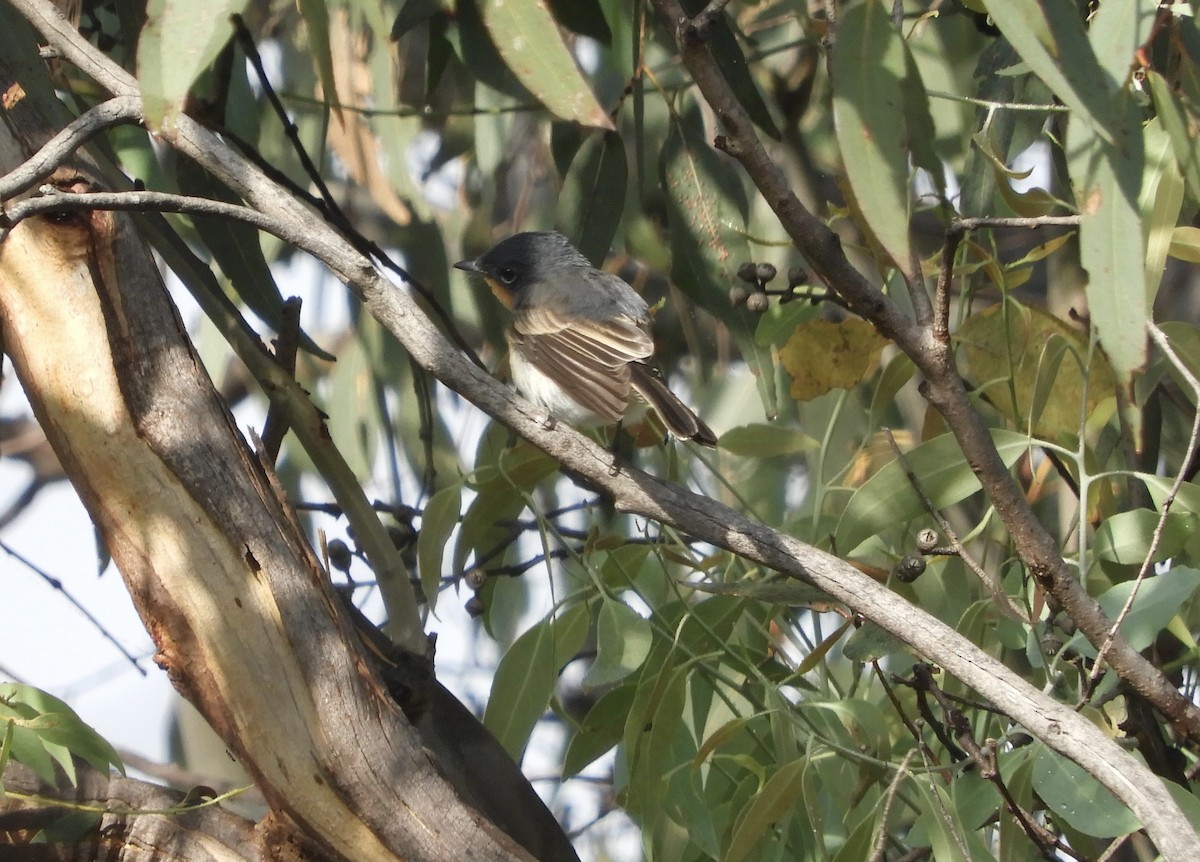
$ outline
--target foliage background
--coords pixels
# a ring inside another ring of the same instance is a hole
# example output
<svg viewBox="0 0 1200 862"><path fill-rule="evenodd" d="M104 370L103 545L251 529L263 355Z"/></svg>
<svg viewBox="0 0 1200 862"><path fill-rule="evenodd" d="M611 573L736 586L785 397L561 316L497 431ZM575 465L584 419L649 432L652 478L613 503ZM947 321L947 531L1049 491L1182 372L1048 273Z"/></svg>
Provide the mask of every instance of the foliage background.
<svg viewBox="0 0 1200 862"><path fill-rule="evenodd" d="M513 231L556 228L663 307L655 318L660 355L675 385L723 437L717 454L619 439L622 454L860 566L1125 742L1168 782L1196 824L1195 747L1110 673L1089 680L1096 651L1052 605L936 412L922 399L914 361L833 297L736 161L712 143L724 130L695 88L658 9L626 0L225 3L162 3L85 3L82 26L105 51L139 73L152 123L167 124L184 103L301 190L315 185L247 63L246 41L229 42L228 14L241 13L300 141L354 229L395 254L428 303L491 368L502 366L502 319L489 295L449 267ZM1197 564L1194 393L1183 372L1200 364L1187 264L1200 258L1200 174L1192 132L1200 103L1200 41L1191 4L1125 2L826 4L762 1L717 9L706 43L801 202L836 233L855 268L916 319L925 285L945 302L957 364L998 451L1081 582L1115 618L1139 575L1144 577L1122 631L1194 701ZM328 412L332 436L366 488L385 504L439 628L447 606L471 604L480 621L457 637L503 652L483 717L515 756L540 720L562 726L559 772L568 781L612 748L610 797L636 823L648 859L1038 858L1044 846L1094 859L1138 826L1105 789L947 677L931 689L908 650L824 597L718 550L609 510L595 495L562 479L550 459L491 424L422 372L333 284L308 294L302 320L314 341L297 374ZM193 216L171 222L266 333L279 326L296 252L243 226ZM186 160L158 150L144 130L124 126L107 135L115 159L150 188L220 198L229 193ZM257 399L213 328L197 333L206 360L234 399ZM289 441L280 468L298 500L326 501L305 451ZM1000 782L984 780L949 727L957 709L975 743L996 739ZM1141 320L1153 311L1181 361L1147 351ZM59 81L80 109L100 94L67 68ZM744 262L770 264L778 275L756 286L736 275ZM956 217L1025 219L966 231ZM914 555L928 559L911 584L896 569ZM1047 832L1022 827L1012 810L1030 811ZM933 546L917 547L920 529L938 530ZM313 521L352 544L340 523ZM949 525L966 550L947 554ZM1147 852L1140 837L1115 852Z"/></svg>

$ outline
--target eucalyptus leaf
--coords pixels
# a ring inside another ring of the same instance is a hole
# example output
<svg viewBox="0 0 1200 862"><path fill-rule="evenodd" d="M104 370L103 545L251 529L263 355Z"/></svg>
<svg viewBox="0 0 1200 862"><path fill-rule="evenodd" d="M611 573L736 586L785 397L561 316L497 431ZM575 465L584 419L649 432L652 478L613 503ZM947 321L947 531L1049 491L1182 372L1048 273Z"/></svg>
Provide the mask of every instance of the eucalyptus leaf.
<svg viewBox="0 0 1200 862"><path fill-rule="evenodd" d="M897 513L906 513L911 518L919 518L925 504L898 460L887 464L858 488L843 511L836 530L837 547L841 553L850 553L867 538L897 527ZM946 433L920 445L905 455L905 462L926 495L937 509L950 506L981 490L979 481L962 455L953 436ZM1032 442L1028 436L1000 429L992 429L991 438L1002 460L1010 467L1023 455L1029 452Z"/></svg>
<svg viewBox="0 0 1200 862"><path fill-rule="evenodd" d="M482 721L516 761L520 762L531 732L549 704L559 672L563 666L577 654L587 635L589 616L586 606L576 605L562 612L556 617L539 622L518 638L505 654L497 669Z"/></svg>
<svg viewBox="0 0 1200 862"><path fill-rule="evenodd" d="M479 0L482 19L496 49L519 81L557 117L604 129L613 128L606 111L600 105L559 33L557 25L544 0L529 0L522 2L507 0Z"/></svg>

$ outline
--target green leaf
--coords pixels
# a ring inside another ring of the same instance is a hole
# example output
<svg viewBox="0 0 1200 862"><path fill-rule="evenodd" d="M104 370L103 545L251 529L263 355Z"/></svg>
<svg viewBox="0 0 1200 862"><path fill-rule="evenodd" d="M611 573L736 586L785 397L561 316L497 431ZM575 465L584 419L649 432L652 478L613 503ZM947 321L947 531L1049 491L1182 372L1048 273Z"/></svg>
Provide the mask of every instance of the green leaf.
<svg viewBox="0 0 1200 862"><path fill-rule="evenodd" d="M843 646L843 656L852 661L866 663L891 655L906 652L906 647L898 639L871 621L867 621L856 630Z"/></svg>
<svg viewBox="0 0 1200 862"><path fill-rule="evenodd" d="M620 742L637 687L635 682L620 685L602 694L588 712L568 743L563 764L563 779L574 776Z"/></svg>
<svg viewBox="0 0 1200 862"><path fill-rule="evenodd" d="M586 605L575 605L554 618L540 622L519 637L499 663L483 718L484 723L515 760L519 763L532 730L549 704L560 669L578 653L588 632L589 614Z"/></svg>
<svg viewBox="0 0 1200 862"><path fill-rule="evenodd" d="M1140 651L1150 646L1178 613L1181 607L1195 592L1200 583L1200 570L1177 566L1168 571L1143 580L1130 611L1122 623L1120 631L1134 649ZM1107 616L1114 621L1123 609L1134 587L1133 580L1113 586L1097 599ZM1097 655L1096 648L1077 632L1066 646L1092 659Z"/></svg>
<svg viewBox="0 0 1200 862"><path fill-rule="evenodd" d="M776 770L738 815L733 831L730 845L723 858L723 862L739 862L749 856L763 837L771 833L779 822L786 819L803 794L805 772L810 766L808 757L804 756L788 763Z"/></svg>
<svg viewBox="0 0 1200 862"><path fill-rule="evenodd" d="M1174 226L1171 236L1168 253L1171 257L1191 263L1200 263L1200 229L1189 225Z"/></svg>
<svg viewBox="0 0 1200 862"><path fill-rule="evenodd" d="M1080 261L1088 273L1087 298L1092 325L1120 383L1127 385L1146 362L1146 335L1142 325L1131 325L1131 320L1141 321L1148 312L1151 296L1146 283L1145 263L1146 257L1139 200L1143 166L1143 149L1141 132L1132 98L1121 98L1112 110L1133 128L1123 137L1121 149L1105 143L1090 124L1080 118L1072 118L1067 133L1068 166L1081 218L1079 231ZM1136 429L1140 429L1139 415L1131 408L1126 417Z"/></svg>
<svg viewBox="0 0 1200 862"><path fill-rule="evenodd" d="M296 0L299 13L306 26L308 48L318 75L322 90L328 103L332 103L332 111L336 116L341 117L341 109L335 96L338 91L334 77L328 9L324 0Z"/></svg>
<svg viewBox="0 0 1200 862"><path fill-rule="evenodd" d="M623 213L628 175L624 143L618 132L593 132L575 153L559 196L556 220L558 227L595 266L599 267L607 255Z"/></svg>
<svg viewBox="0 0 1200 862"><path fill-rule="evenodd" d="M1099 125L1101 138L1112 144L1130 130L1118 126L1128 117L1111 117L1112 101L1118 90L1117 84L1102 68L1088 40L1081 17L1074 4L1060 0L984 0L989 17L1017 51L1024 62L1072 111L1081 123Z"/></svg>
<svg viewBox="0 0 1200 862"><path fill-rule="evenodd" d="M1174 241L1174 233L1184 199L1184 182L1176 163L1171 142L1159 119L1153 119L1143 127L1146 155L1139 207L1145 232L1146 256L1144 268L1148 302L1152 304L1162 278L1167 256Z"/></svg>
<svg viewBox="0 0 1200 862"><path fill-rule="evenodd" d="M1084 834L1100 838L1110 838L1129 833L1141 828L1140 822L1109 790L1101 785L1081 767L1038 742L1036 756L1033 763L1032 780L1033 788L1054 814L1071 827Z"/></svg>
<svg viewBox="0 0 1200 862"><path fill-rule="evenodd" d="M4 721L4 730L2 738L0 738L0 776L2 776L11 755L12 742L15 730L15 720L11 718ZM0 799L4 799L5 791L4 786L2 781L0 781Z"/></svg>
<svg viewBox="0 0 1200 862"><path fill-rule="evenodd" d="M970 862L965 846L964 827L954 817L954 806L947 793L931 775L914 776L910 784L918 791L920 816L914 827L914 833L921 829L933 851L932 857L942 862Z"/></svg>
<svg viewBox="0 0 1200 862"><path fill-rule="evenodd" d="M612 46L612 32L598 0L549 0L551 10L556 20L565 28L581 35L587 36L606 46Z"/></svg>
<svg viewBox="0 0 1200 862"><path fill-rule="evenodd" d="M661 661L650 660L644 664L633 702L626 717L623 739L629 778L624 807L635 817L658 817L660 801L668 790L663 778L670 759L673 741L680 730L686 696L687 667L678 666L661 653L657 653Z"/></svg>
<svg viewBox="0 0 1200 862"><path fill-rule="evenodd" d="M820 443L797 429L764 423L753 423L732 429L721 435L718 445L722 450L746 457L766 458L784 455L791 455L820 448Z"/></svg>
<svg viewBox="0 0 1200 862"><path fill-rule="evenodd" d="M223 217L191 215L191 222L197 233L240 299L269 326L278 331L282 324L283 297L264 254L258 231L252 226ZM186 158L176 164L176 181L181 193L237 204L241 202L233 193L206 171ZM305 350L327 359L333 358L317 347L305 334L301 342Z"/></svg>
<svg viewBox="0 0 1200 862"><path fill-rule="evenodd" d="M10 717L15 723L10 752L12 758L30 766L42 779L54 784L55 778L50 758L57 760L74 782L74 769L71 756L79 756L100 772L107 772L110 766L124 774L124 768L115 749L63 701L47 693L28 685L9 683L0 685L0 721Z"/></svg>
<svg viewBox="0 0 1200 862"><path fill-rule="evenodd" d="M137 71L147 122L153 130L173 122L173 117L183 111L191 87L217 56L233 34L229 18L244 11L248 0L217 0L211 3L196 3L191 0L149 0L146 10L146 24L138 41L137 56Z"/></svg>
<svg viewBox="0 0 1200 862"><path fill-rule="evenodd" d="M453 21L455 26L447 30L446 36L454 46L460 62L469 69L476 80L483 85L522 103L530 102L534 96L522 84L498 52L482 17L483 0L457 0ZM476 155L481 152L483 144L491 144L496 150L502 146L501 141L491 141L488 133L494 129L493 122L476 122ZM476 88L476 106L483 108L509 103L490 97ZM486 174L495 167L496 159L489 157L480 160L481 167ZM497 114L489 118L507 127L506 118Z"/></svg>
<svg viewBox="0 0 1200 862"><path fill-rule="evenodd" d="M912 274L912 258L909 234L909 162L903 118L905 98L902 83L907 73L907 57L902 38L893 25L887 8L878 0L847 8L838 23L838 38L830 72L835 85L833 105L836 134L849 183L867 227L901 272Z"/></svg>
<svg viewBox="0 0 1200 862"><path fill-rule="evenodd" d="M903 525L898 520L904 517L919 518L925 511L924 504L898 461L891 461L857 489L841 515L836 532L838 553L848 554L869 537ZM920 445L906 455L906 463L935 507L940 509L953 505L980 490L980 485L952 435L944 434ZM1010 467L1034 445L1026 435L999 429L991 429L991 438L1005 464Z"/></svg>
<svg viewBox="0 0 1200 862"><path fill-rule="evenodd" d="M404 0L394 20L390 33L390 37L393 42L397 41L414 28L434 17L443 13L442 0Z"/></svg>
<svg viewBox="0 0 1200 862"><path fill-rule="evenodd" d="M648 621L624 604L618 601L607 599L602 602L597 618L597 657L582 681L585 687L595 688L620 681L639 668L648 656L652 642L652 633Z"/></svg>
<svg viewBox="0 0 1200 862"><path fill-rule="evenodd" d="M750 247L744 235L748 203L735 164L708 145L699 111L693 106L672 123L660 156L660 170L670 203L671 277L688 298L726 323L756 378L768 418L774 418L777 413L774 366L771 349L756 342L754 335L758 324L754 315L742 308L730 308L729 289L744 286L736 276L737 267L751 259Z"/></svg>
<svg viewBox="0 0 1200 862"><path fill-rule="evenodd" d="M1187 189L1193 199L1200 200L1200 148L1195 147L1191 130L1191 120L1178 97L1163 77L1152 69L1146 69L1146 79L1149 85L1158 119L1170 139L1177 164L1184 178Z"/></svg>
<svg viewBox="0 0 1200 862"><path fill-rule="evenodd" d="M81 842L85 836L98 831L103 821L103 815L97 811L69 811L41 830L34 838L34 843L57 844L73 844Z"/></svg>
<svg viewBox="0 0 1200 862"><path fill-rule="evenodd" d="M1149 41L1159 4L1156 0L1107 0L1098 7L1090 18L1087 30L1087 36L1093 52L1103 73L1113 88L1119 89L1125 85L1136 59L1136 52Z"/></svg>
<svg viewBox="0 0 1200 862"><path fill-rule="evenodd" d="M440 590L443 556L453 529L457 525L461 507L461 489L457 484L441 489L428 500L422 512L421 524L417 539L417 557L421 585L431 612L434 610Z"/></svg>
<svg viewBox="0 0 1200 862"><path fill-rule="evenodd" d="M1147 509L1137 509L1119 513L1105 519L1098 529L1092 544L1093 553L1100 559L1127 565L1141 565L1149 549L1153 533L1160 518L1160 513ZM1153 558L1154 563L1173 556L1181 550L1195 532L1200 521L1196 514L1171 511L1167 516L1160 542Z"/></svg>
<svg viewBox="0 0 1200 862"><path fill-rule="evenodd" d="M480 9L484 24L499 54L521 83L557 117L606 130L614 128L606 111L600 106L563 40L557 25L544 0L524 0L518 3L507 0L481 0Z"/></svg>
<svg viewBox="0 0 1200 862"><path fill-rule="evenodd" d="M684 581L679 584L697 591L715 595L737 596L767 603L792 607L816 607L826 608L836 606L835 600L822 590L796 579L779 576L766 579L745 578L727 583Z"/></svg>

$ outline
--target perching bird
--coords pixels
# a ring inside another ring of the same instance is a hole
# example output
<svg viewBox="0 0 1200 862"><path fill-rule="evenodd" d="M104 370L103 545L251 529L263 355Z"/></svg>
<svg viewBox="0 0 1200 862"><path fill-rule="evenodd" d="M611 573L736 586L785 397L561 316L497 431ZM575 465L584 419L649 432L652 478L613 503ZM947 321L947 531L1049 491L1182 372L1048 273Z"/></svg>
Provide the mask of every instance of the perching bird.
<svg viewBox="0 0 1200 862"><path fill-rule="evenodd" d="M577 426L618 423L630 409L644 402L652 407L675 436L715 447L717 436L667 386L654 363L649 308L645 300L620 278L595 268L564 236L556 232L528 232L510 236L479 257L454 264L456 268L482 275L498 299L514 313L507 334L513 383L524 396L551 416Z"/></svg>

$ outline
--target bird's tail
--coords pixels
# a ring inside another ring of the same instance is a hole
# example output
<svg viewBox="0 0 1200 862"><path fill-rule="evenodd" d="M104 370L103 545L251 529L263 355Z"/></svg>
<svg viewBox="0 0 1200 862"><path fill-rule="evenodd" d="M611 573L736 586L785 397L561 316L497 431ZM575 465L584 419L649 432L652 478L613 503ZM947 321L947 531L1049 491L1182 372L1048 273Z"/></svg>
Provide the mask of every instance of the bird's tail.
<svg viewBox="0 0 1200 862"><path fill-rule="evenodd" d="M631 383L634 388L658 414L671 432L681 439L688 439L709 447L717 446L717 438L713 431L667 387L659 372L649 365L634 363L630 367L632 372Z"/></svg>

